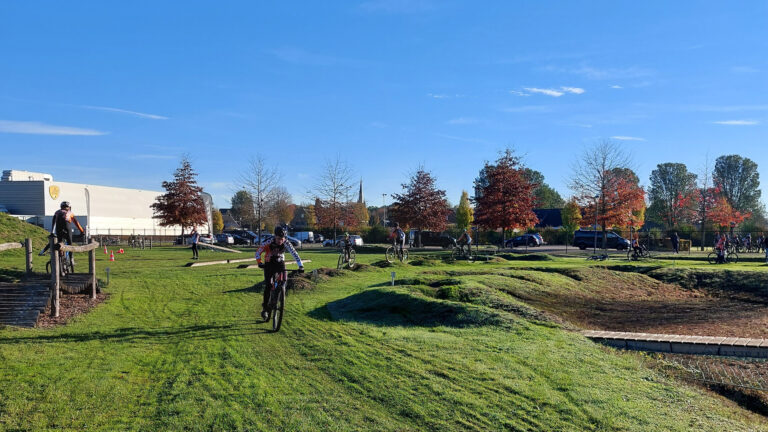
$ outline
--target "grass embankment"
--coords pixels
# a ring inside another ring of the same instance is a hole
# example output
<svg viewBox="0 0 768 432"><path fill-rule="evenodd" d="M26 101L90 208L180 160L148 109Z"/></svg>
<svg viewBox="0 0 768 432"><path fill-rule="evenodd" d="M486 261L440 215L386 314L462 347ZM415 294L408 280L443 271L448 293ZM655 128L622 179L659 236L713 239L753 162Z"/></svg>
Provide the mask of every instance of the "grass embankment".
<svg viewBox="0 0 768 432"><path fill-rule="evenodd" d="M368 267L361 271L323 276L313 288L289 293L284 328L276 335L255 320L261 295L254 286L262 277L258 270L242 270L233 265L185 268L190 251L163 247L152 251L129 251L112 264L98 256L99 278L104 278L104 266L112 267L111 300L65 326L53 329L0 329L0 429L205 430L390 430L394 431L451 430L768 430L760 418L724 400L673 381L644 366L641 354L612 352L550 322L524 301L491 286L500 276L481 274L462 282L473 271L504 273L532 262L460 263L448 265L426 259L420 266ZM331 251L303 252L302 256L313 260L308 269L335 265L337 256ZM538 280L536 287L562 282L561 274L522 270ZM584 260L559 259L540 264L546 267L579 268ZM0 255L0 267L17 268L24 264ZM366 264L381 260L381 255L357 255ZM406 285L388 286L391 270ZM203 260L223 256L204 250ZM479 295L466 297L469 282Z"/></svg>
<svg viewBox="0 0 768 432"><path fill-rule="evenodd" d="M33 248L41 249L48 241L48 232L41 228L30 224L3 213L0 213L0 243L23 242L25 238L32 238Z"/></svg>

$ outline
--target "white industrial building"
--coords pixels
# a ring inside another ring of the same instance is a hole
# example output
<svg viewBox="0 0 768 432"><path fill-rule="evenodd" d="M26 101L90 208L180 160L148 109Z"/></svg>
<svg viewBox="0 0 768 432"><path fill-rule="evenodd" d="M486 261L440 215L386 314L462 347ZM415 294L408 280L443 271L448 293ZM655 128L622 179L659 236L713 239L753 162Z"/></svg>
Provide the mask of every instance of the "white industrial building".
<svg viewBox="0 0 768 432"><path fill-rule="evenodd" d="M176 236L181 234L181 226L164 227L159 226L158 219L153 218L153 211L150 207L163 192L132 189L54 181L53 176L49 174L14 170L5 170L0 179L0 205L4 206L10 214L49 230L54 212L59 209L61 201L69 201L76 217L89 235L131 235ZM211 196L204 193L203 198L206 203L209 223L205 226L197 228L203 234L211 233Z"/></svg>

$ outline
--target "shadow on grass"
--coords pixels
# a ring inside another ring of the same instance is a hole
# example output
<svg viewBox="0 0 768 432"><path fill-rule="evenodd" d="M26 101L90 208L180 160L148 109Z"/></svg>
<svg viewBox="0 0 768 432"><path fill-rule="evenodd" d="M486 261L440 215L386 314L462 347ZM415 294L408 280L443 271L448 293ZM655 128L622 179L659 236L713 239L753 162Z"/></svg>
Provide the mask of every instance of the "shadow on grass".
<svg viewBox="0 0 768 432"><path fill-rule="evenodd" d="M259 293L263 292L264 286L266 284L262 281L249 287L224 291L222 292L228 294L235 293Z"/></svg>
<svg viewBox="0 0 768 432"><path fill-rule="evenodd" d="M329 303L310 312L309 316L317 319L347 321L367 323L383 326L414 326L429 327L444 326L460 328L474 326L510 326L515 322L512 318L482 307L445 301L441 301L419 296L397 289L372 289Z"/></svg>
<svg viewBox="0 0 768 432"><path fill-rule="evenodd" d="M0 282L7 282L11 283L20 281L25 277L26 273L20 270L4 269L0 269Z"/></svg>
<svg viewBox="0 0 768 432"><path fill-rule="evenodd" d="M256 334L271 333L270 329L261 326L263 321L254 317L254 320L245 320L230 324L218 324L151 328L126 327L109 330L78 333L40 334L25 336L0 337L0 344L33 343L58 343L100 341L131 342L141 342L165 344L177 343L181 340L208 340Z"/></svg>

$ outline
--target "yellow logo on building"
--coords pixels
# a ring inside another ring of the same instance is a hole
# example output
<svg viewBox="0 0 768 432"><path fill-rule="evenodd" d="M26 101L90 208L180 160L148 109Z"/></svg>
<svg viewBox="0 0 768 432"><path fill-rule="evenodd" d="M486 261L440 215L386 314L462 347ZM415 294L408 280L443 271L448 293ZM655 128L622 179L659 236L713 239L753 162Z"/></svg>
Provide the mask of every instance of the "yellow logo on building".
<svg viewBox="0 0 768 432"><path fill-rule="evenodd" d="M49 193L52 199L56 200L59 196L60 192L60 188L58 186L52 185L50 186L49 187Z"/></svg>

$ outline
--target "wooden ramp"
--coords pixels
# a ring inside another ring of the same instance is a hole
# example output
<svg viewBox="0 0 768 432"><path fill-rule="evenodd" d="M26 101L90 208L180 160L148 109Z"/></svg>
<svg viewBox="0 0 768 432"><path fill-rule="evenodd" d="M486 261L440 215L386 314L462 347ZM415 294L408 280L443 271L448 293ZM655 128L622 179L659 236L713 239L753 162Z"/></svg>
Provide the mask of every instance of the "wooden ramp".
<svg viewBox="0 0 768 432"><path fill-rule="evenodd" d="M45 281L29 281L31 282L13 283L0 283L0 324L5 325L11 325L25 327L34 327L40 314L44 311L46 306L50 299L50 291L49 282Z"/></svg>
<svg viewBox="0 0 768 432"><path fill-rule="evenodd" d="M91 275L87 273L77 273L73 274L68 274L60 279L61 290L70 294L78 294L90 292L92 280Z"/></svg>
<svg viewBox="0 0 768 432"><path fill-rule="evenodd" d="M198 243L198 248L209 248L213 250L216 250L224 252L235 253L242 253L242 251L237 250L224 247L216 245L205 243Z"/></svg>
<svg viewBox="0 0 768 432"><path fill-rule="evenodd" d="M581 332L584 336L593 340L612 347L635 350L671 353L747 357L768 358L768 340L762 339L727 337L694 336L682 335L599 331L589 330Z"/></svg>

